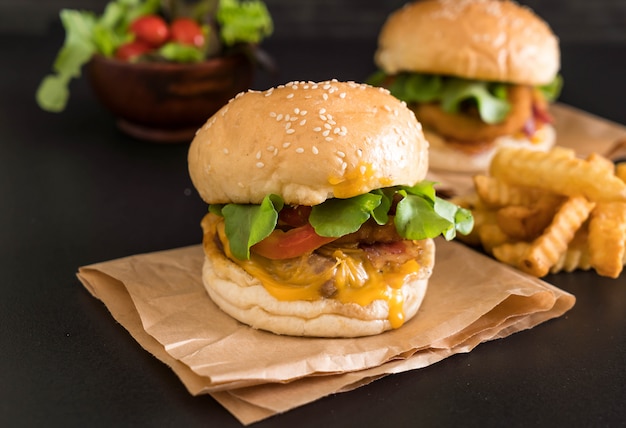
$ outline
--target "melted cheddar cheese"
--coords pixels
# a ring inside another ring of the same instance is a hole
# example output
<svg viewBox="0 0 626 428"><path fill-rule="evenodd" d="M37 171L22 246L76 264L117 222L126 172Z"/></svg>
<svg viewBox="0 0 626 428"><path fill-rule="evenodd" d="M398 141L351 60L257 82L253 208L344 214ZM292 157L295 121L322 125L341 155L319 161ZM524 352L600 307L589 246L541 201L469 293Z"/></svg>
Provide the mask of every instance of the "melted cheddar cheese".
<svg viewBox="0 0 626 428"><path fill-rule="evenodd" d="M372 165L367 163L361 163L353 170L347 172L341 177L330 177L328 180L333 187L333 193L336 198L346 198L365 193L374 187L385 187L391 185L391 180L378 177L375 176Z"/></svg>
<svg viewBox="0 0 626 428"><path fill-rule="evenodd" d="M364 307L377 300L383 300L388 303L389 311L388 319L393 329L402 326L404 322L404 297L401 289L407 277L418 273L421 265L413 258L402 264L378 269L372 266L364 251L354 247L346 248L330 244L321 249L322 256L305 255L301 257L287 260L271 260L252 253L249 260L238 260L230 252L222 223L218 229L218 235L228 258L236 263L251 275L258 279L272 296L281 301L294 301L299 300L310 301L324 299L324 287L330 280L334 286L331 298L344 303L354 303ZM320 257L318 263L310 263L309 257Z"/></svg>

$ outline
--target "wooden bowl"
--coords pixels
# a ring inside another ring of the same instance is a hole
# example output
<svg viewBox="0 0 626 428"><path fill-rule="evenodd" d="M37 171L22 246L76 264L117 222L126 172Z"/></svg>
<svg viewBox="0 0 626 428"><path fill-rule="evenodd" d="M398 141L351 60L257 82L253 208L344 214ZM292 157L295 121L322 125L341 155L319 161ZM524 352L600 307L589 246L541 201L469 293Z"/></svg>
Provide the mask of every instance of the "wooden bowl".
<svg viewBox="0 0 626 428"><path fill-rule="evenodd" d="M191 142L196 131L213 114L239 92L247 90L253 82L254 64L244 55L235 55L216 58L199 63L188 64L159 62L131 63L96 55L89 63L87 69L88 77L95 94L102 104L116 116L119 129L136 138L153 142L168 143Z"/></svg>

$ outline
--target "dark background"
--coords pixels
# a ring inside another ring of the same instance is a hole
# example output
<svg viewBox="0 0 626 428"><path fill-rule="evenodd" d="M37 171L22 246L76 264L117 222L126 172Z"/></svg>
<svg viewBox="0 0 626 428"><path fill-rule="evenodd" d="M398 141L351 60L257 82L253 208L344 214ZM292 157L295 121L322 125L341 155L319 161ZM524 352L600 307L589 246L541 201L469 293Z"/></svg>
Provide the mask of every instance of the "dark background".
<svg viewBox="0 0 626 428"><path fill-rule="evenodd" d="M274 18L276 26L275 38L304 38L317 37L348 38L369 38L376 34L388 14L406 2L402 0L266 0L265 2ZM546 20L563 42L626 43L626 0L526 0L518 2L529 6ZM75 8L101 11L107 0L0 0L0 31L43 33L58 19L58 11L62 8Z"/></svg>
<svg viewBox="0 0 626 428"><path fill-rule="evenodd" d="M239 423L209 396L191 397L171 370L142 349L74 277L79 266L140 253L197 244L200 239L199 221L207 206L194 194L186 169L186 145L149 145L119 133L111 116L96 102L85 78L73 82L67 111L57 115L41 111L33 100L38 82L47 74L64 37L57 14L61 7L101 10L107 0L0 0L0 427L115 427L119 426L240 427ZM591 271L549 276L548 281L578 297L576 306L564 316L508 338L482 344L468 354L457 355L424 369L387 377L350 393L334 395L259 423L254 427L400 427L431 426L498 427L561 426L584 427L623 426L626 419L626 274L617 281L599 277ZM277 77L260 73L255 84L260 88L287 80L362 79L372 71L376 36L388 13L403 4L399 1L266 0L277 26L274 36L263 44L281 68ZM560 101L626 125L623 78L626 74L626 1L539 0L529 2L551 25L561 40L565 87Z"/></svg>

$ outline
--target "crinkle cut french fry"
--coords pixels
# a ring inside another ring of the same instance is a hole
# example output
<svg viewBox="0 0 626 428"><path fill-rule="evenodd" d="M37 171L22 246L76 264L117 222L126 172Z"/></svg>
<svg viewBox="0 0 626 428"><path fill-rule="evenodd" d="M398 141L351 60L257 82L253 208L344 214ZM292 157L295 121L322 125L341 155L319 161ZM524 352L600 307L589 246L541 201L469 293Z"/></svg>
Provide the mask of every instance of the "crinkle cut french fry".
<svg viewBox="0 0 626 428"><path fill-rule="evenodd" d="M576 233L574 237L568 246L567 250L561 256L557 262L550 268L550 273L568 272L572 272L576 270L587 270L591 269L590 254L588 243L588 229L584 223L583 225Z"/></svg>
<svg viewBox="0 0 626 428"><path fill-rule="evenodd" d="M562 150L545 152L509 147L502 147L495 155L491 162L490 171L491 175L504 181L518 185L536 187L556 193L568 196L585 195L590 201L626 201L626 183L615 176L613 172L609 172L592 162L567 155Z"/></svg>
<svg viewBox="0 0 626 428"><path fill-rule="evenodd" d="M623 181L626 182L626 162L621 162L616 164L615 169L615 175Z"/></svg>
<svg viewBox="0 0 626 428"><path fill-rule="evenodd" d="M615 170L615 164L609 159L597 153L592 153L587 156L586 160L591 164L599 168L605 170L609 174L614 174Z"/></svg>
<svg viewBox="0 0 626 428"><path fill-rule="evenodd" d="M520 264L519 268L528 273L538 277L542 277L549 273L550 269L559 259L567 249L569 243L573 238L576 232L586 220L596 204L581 196L568 198L561 206L556 213L551 224L546 229L542 235L533 241L526 255Z"/></svg>
<svg viewBox="0 0 626 428"><path fill-rule="evenodd" d="M516 186L505 182L494 177L483 175L477 175L473 177L476 192L482 201L489 206L500 207L510 205L529 205L535 201L541 192L539 189Z"/></svg>
<svg viewBox="0 0 626 428"><path fill-rule="evenodd" d="M522 262L530 249L531 244L529 242L521 241L522 242L507 243L503 243L492 248L492 253L495 259L501 262L522 270Z"/></svg>
<svg viewBox="0 0 626 428"><path fill-rule="evenodd" d="M591 256L589 261L599 275L615 278L619 276L622 270L625 250L626 234L626 203L620 202L611 202L609 203L598 203L591 214L589 224L589 234L588 243Z"/></svg>
<svg viewBox="0 0 626 428"><path fill-rule="evenodd" d="M493 250L494 248L510 241L510 237L504 233L500 227L494 222L481 224L477 229L477 233L482 244L484 251L489 254L493 254Z"/></svg>

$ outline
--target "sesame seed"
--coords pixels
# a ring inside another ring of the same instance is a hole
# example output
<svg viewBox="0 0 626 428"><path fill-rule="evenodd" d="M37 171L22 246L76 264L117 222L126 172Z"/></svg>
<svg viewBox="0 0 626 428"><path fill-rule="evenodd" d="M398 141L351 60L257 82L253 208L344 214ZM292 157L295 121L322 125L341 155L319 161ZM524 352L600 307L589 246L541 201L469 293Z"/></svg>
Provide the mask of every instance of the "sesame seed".
<svg viewBox="0 0 626 428"><path fill-rule="evenodd" d="M276 156L278 153L278 148L275 148L273 152L273 156Z"/></svg>
<svg viewBox="0 0 626 428"><path fill-rule="evenodd" d="M257 168L262 168L264 167L264 163L262 162L257 162L256 165Z"/></svg>
<svg viewBox="0 0 626 428"><path fill-rule="evenodd" d="M339 94L340 98L344 99L346 97L346 93L344 92L343 92Z"/></svg>
<svg viewBox="0 0 626 428"><path fill-rule="evenodd" d="M321 134L326 137L328 136L330 132L329 130L326 130Z"/></svg>
<svg viewBox="0 0 626 428"><path fill-rule="evenodd" d="M229 152L228 148L224 148L223 150L224 154L228 155L229 153Z"/></svg>
<svg viewBox="0 0 626 428"><path fill-rule="evenodd" d="M291 144L290 142L286 142L282 144L283 148L288 148Z"/></svg>
<svg viewBox="0 0 626 428"><path fill-rule="evenodd" d="M281 121L283 117L283 114L278 114L276 117L276 119L277 121Z"/></svg>
<svg viewBox="0 0 626 428"><path fill-rule="evenodd" d="M332 141L333 139L333 138L329 136L324 139L327 141Z"/></svg>
<svg viewBox="0 0 626 428"><path fill-rule="evenodd" d="M274 118L278 115L274 112L271 112L269 113L270 117Z"/></svg>
<svg viewBox="0 0 626 428"><path fill-rule="evenodd" d="M296 115L300 113L300 109L296 107L295 109L294 107L294 112Z"/></svg>
<svg viewBox="0 0 626 428"><path fill-rule="evenodd" d="M338 151L336 152L339 157L344 158L346 156L344 152L342 151Z"/></svg>
<svg viewBox="0 0 626 428"><path fill-rule="evenodd" d="M303 153L304 153L304 149L302 148L297 148L295 151L295 152L300 154Z"/></svg>
<svg viewBox="0 0 626 428"><path fill-rule="evenodd" d="M362 157L363 153L362 149L357 149L357 155L360 157Z"/></svg>
<svg viewBox="0 0 626 428"><path fill-rule="evenodd" d="M288 134L292 134L296 131L293 129L287 129L286 132Z"/></svg>
<svg viewBox="0 0 626 428"><path fill-rule="evenodd" d="M261 151L258 151L256 154L256 158L257 160L261 158Z"/></svg>
<svg viewBox="0 0 626 428"><path fill-rule="evenodd" d="M322 93L322 96L324 100L328 100L328 94L324 93L323 95Z"/></svg>
<svg viewBox="0 0 626 428"><path fill-rule="evenodd" d="M284 117L285 121L289 121L291 116L289 115L291 114L286 114Z"/></svg>
<svg viewBox="0 0 626 428"><path fill-rule="evenodd" d="M326 109L325 108L321 108L319 111L319 114L324 114L326 113Z"/></svg>
<svg viewBox="0 0 626 428"><path fill-rule="evenodd" d="M301 116L303 116L307 114L307 110L301 110L300 113Z"/></svg>
<svg viewBox="0 0 626 428"><path fill-rule="evenodd" d="M361 165L359 169L361 174L365 174L366 172L366 167L363 165Z"/></svg>
<svg viewBox="0 0 626 428"><path fill-rule="evenodd" d="M293 95L295 94L291 93L287 95L286 98L289 99L293 98L295 96Z"/></svg>
<svg viewBox="0 0 626 428"><path fill-rule="evenodd" d="M302 119L304 120L301 120L299 124L302 126L306 124L306 119Z"/></svg>
<svg viewBox="0 0 626 428"><path fill-rule="evenodd" d="M337 129L336 127L333 131L334 134L339 134L341 131L341 129L337 127Z"/></svg>
<svg viewBox="0 0 626 428"><path fill-rule="evenodd" d="M319 115L319 116L322 121L326 121L327 120L327 116L326 116L322 114Z"/></svg>
<svg viewBox="0 0 626 428"><path fill-rule="evenodd" d="M324 128L329 129L333 128L332 127L331 124L327 123L325 125L324 123Z"/></svg>
<svg viewBox="0 0 626 428"><path fill-rule="evenodd" d="M287 122L285 126L285 129L289 129L291 126L291 122Z"/></svg>
<svg viewBox="0 0 626 428"><path fill-rule="evenodd" d="M312 151L314 154L318 154L319 152L319 151L316 146L314 146L312 147Z"/></svg>
<svg viewBox="0 0 626 428"><path fill-rule="evenodd" d="M324 90L327 90L331 88L331 85L327 83L327 85L326 83L323 87Z"/></svg>
<svg viewBox="0 0 626 428"><path fill-rule="evenodd" d="M313 131L315 132L319 132L323 129L320 127L316 127L312 129L314 130Z"/></svg>

